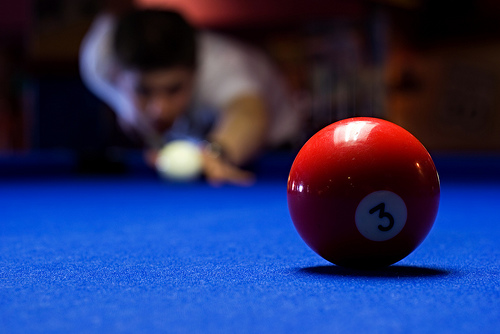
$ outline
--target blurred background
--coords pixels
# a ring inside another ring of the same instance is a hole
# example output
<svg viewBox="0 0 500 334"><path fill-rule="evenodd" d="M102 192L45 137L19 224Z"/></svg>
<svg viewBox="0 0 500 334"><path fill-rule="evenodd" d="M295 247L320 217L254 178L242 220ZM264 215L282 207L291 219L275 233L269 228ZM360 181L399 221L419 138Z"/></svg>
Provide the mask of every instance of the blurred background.
<svg viewBox="0 0 500 334"><path fill-rule="evenodd" d="M237 37L264 49L282 70L290 87L298 96L309 101L308 119L299 143L330 122L352 116L373 116L388 119L408 129L433 153L499 155L500 148L500 2L496 0L459 1L379 0L137 0L137 6L175 8L184 13L193 24ZM126 167L139 148L120 131L112 110L92 95L81 82L78 69L78 54L81 41L95 16L106 6L118 6L128 1L70 0L3 0L0 6L0 171L5 174L14 173L27 166L54 171L73 168L86 172L120 172Z"/></svg>

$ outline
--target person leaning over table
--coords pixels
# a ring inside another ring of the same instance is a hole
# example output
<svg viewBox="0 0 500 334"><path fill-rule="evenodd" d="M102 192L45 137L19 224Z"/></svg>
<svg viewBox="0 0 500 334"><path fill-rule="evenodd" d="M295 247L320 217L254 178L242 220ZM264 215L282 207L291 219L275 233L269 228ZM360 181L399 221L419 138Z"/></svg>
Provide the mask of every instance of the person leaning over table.
<svg viewBox="0 0 500 334"><path fill-rule="evenodd" d="M226 183L243 184L250 183L254 176L241 168L259 153L262 148L292 141L300 126L301 118L279 73L261 52L239 42L209 31L197 30L178 13L173 11L148 9L136 9L121 15L106 13L99 15L90 28L81 45L80 66L82 79L89 89L115 111L118 120L125 132L138 134L148 148L146 158L152 166L158 151L169 139L184 136L193 136L211 143L203 152L203 172L209 182L216 184ZM214 147L225 154L211 154Z"/></svg>

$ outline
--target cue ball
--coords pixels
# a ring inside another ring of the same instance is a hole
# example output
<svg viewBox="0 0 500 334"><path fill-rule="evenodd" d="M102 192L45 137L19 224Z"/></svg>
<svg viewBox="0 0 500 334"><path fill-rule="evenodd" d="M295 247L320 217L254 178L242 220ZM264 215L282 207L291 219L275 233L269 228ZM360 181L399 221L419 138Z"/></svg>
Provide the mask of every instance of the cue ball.
<svg viewBox="0 0 500 334"><path fill-rule="evenodd" d="M417 248L429 233L437 216L440 194L440 182L433 160L422 144L411 134L401 127L385 120L367 117L357 117L336 122L319 131L306 142L297 155L291 167L287 187L288 208L296 230L308 246L325 259L340 266L364 269L384 267L403 259Z"/></svg>
<svg viewBox="0 0 500 334"><path fill-rule="evenodd" d="M201 148L196 143L185 140L175 140L165 145L159 152L156 162L156 168L161 177L174 181L190 181L199 177L202 171L202 157Z"/></svg>

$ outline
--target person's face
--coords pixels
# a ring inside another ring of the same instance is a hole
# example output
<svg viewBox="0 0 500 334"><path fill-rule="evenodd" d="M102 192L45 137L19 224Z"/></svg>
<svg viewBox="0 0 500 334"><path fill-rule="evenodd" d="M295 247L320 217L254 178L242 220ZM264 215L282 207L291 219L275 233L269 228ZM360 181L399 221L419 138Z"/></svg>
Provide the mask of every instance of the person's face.
<svg viewBox="0 0 500 334"><path fill-rule="evenodd" d="M144 72L133 70L123 70L118 77L117 86L130 98L136 109L157 131L162 132L169 129L173 123L186 109L189 105L193 89L194 73L193 69L182 67L175 67L173 68L156 70Z"/></svg>

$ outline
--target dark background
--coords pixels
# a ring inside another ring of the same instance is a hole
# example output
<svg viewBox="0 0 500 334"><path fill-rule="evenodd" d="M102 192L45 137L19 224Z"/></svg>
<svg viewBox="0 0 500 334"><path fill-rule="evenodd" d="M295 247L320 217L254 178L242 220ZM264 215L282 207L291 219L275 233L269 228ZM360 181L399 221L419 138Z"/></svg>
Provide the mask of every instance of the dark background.
<svg viewBox="0 0 500 334"><path fill-rule="evenodd" d="M422 1L414 0L358 1L336 0L289 1L199 0L144 0L136 2L137 6L160 6L180 9L196 26L226 33L263 48L281 68L293 90L311 101L310 116L299 143L330 122L347 117L367 115L385 118L403 126L419 138L430 151L439 153L497 155L500 149L500 34L499 30L500 5L494 0L470 1ZM47 160L76 161L78 168L97 172L120 170L126 152L135 151L140 145L124 136L116 123L114 113L83 86L78 73L78 52L81 41L96 14L103 9L122 10L131 1L61 0L19 0L4 3L0 12L0 155L3 165L35 156Z"/></svg>

